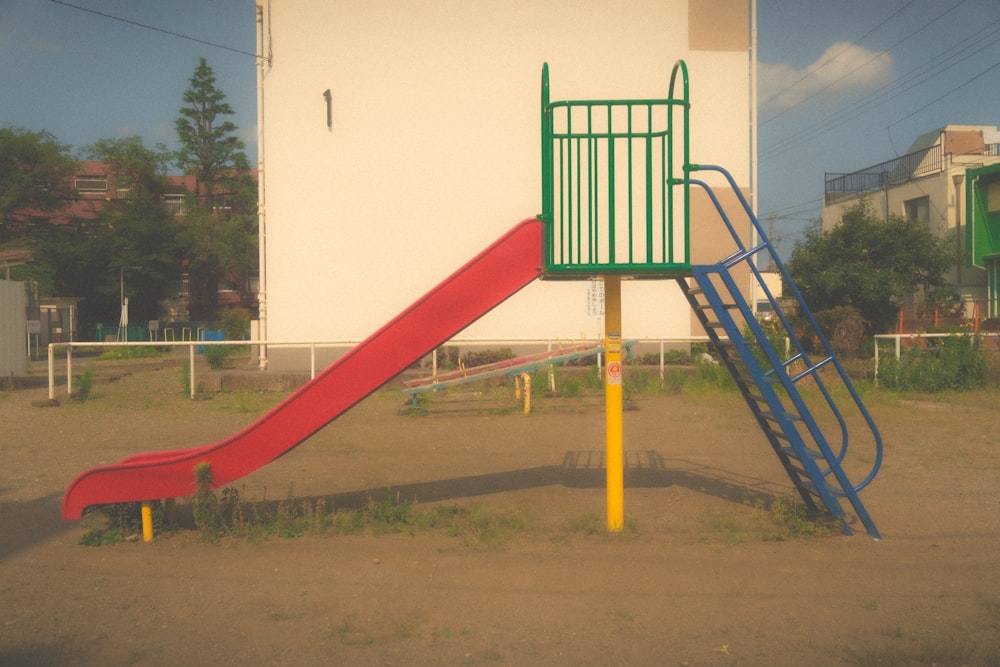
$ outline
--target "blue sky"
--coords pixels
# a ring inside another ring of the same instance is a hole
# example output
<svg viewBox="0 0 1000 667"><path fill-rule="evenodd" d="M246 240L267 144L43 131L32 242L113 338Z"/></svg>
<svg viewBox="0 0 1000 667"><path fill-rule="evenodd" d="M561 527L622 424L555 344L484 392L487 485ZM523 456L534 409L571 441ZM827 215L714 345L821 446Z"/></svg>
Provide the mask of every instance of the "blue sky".
<svg viewBox="0 0 1000 667"><path fill-rule="evenodd" d="M819 216L824 172L851 171L902 155L919 134L950 124L1000 124L1000 0L758 0L759 120L759 213L763 221L773 217L773 229L787 251L809 219ZM77 150L101 138L140 135L148 144L176 145L174 126L183 93L201 55L206 57L233 108L251 159L255 161L256 115L254 58L255 36L253 0L0 0L0 125L48 131Z"/></svg>

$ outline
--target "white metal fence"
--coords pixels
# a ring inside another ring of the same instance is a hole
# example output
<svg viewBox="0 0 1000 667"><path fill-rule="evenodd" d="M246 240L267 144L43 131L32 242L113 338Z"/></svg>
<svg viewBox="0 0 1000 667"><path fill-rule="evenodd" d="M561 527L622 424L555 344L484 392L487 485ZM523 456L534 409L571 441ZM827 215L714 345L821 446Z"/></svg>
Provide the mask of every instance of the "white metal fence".
<svg viewBox="0 0 1000 667"><path fill-rule="evenodd" d="M317 357L316 352L318 348L342 348L346 350L358 345L358 341L309 341L287 342L255 341L175 341L77 342L50 343L48 347L48 393L50 401L56 398L55 366L56 350L66 348L66 394L72 394L73 370L73 350L80 348L100 349L154 347L187 347L188 351L190 398L195 398L196 389L195 374L195 348L211 346L242 346L276 348L293 348L310 349L310 379L315 378ZM491 340L456 340L446 342L442 346L470 346L474 347L507 346L546 346L548 350L574 342L582 344L588 341L563 339L505 341ZM707 337L630 339L634 344L659 345L659 376L664 379L668 347L709 342ZM433 369L437 367L437 349L431 353ZM598 354L598 366L601 367L601 356Z"/></svg>

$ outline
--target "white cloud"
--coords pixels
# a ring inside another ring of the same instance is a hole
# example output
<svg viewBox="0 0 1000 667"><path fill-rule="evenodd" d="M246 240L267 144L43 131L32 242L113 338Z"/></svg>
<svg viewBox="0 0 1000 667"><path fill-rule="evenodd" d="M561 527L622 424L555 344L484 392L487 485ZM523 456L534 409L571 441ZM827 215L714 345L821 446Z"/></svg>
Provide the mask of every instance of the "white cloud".
<svg viewBox="0 0 1000 667"><path fill-rule="evenodd" d="M875 52L850 42L839 42L833 44L815 61L803 69L780 63L758 63L759 89L758 94L759 103L762 111L777 113L793 107L828 102L830 97L858 96L872 91L892 81L894 77L892 56L885 52Z"/></svg>

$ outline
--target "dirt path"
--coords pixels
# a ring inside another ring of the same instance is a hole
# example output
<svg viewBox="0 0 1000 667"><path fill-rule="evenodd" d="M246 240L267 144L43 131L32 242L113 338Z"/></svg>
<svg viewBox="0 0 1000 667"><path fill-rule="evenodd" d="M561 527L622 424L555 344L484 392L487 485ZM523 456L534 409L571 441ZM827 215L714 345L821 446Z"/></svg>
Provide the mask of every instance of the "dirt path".
<svg viewBox="0 0 1000 667"><path fill-rule="evenodd" d="M348 665L555 665L1000 665L1000 457L995 438L1000 398L986 392L958 398L960 402L875 400L872 409L888 443L884 471L863 497L885 538L877 542L861 534L763 542L751 499L790 498L790 485L736 394L643 395L624 421L631 465L625 499L629 530L617 537L588 529L603 522L603 412L599 400L537 398L533 415L482 413L471 394L460 403L439 401L426 418L401 417L399 392L379 392L273 465L247 477L239 491L245 500L321 497L339 507L391 494L416 500L415 511L448 503L523 522L507 541L487 544L431 528L383 536L324 536L208 543L191 534L160 535L152 542L88 548L78 543L85 526L59 520L61 493L79 471L132 453L209 443L251 422L277 398L240 392L192 402L182 396L179 370L153 364L135 372L102 373L88 403L65 402L58 408L30 407L47 394L44 388L0 392L0 665Z"/></svg>

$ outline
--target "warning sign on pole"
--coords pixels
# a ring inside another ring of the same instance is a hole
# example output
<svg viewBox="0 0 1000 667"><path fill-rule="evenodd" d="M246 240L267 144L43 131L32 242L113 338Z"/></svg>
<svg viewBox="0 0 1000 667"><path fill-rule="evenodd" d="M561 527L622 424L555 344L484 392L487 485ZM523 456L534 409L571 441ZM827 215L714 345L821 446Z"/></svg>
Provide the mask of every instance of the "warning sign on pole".
<svg viewBox="0 0 1000 667"><path fill-rule="evenodd" d="M607 366L607 383L613 385L617 385L622 383L622 366L621 362L614 361L616 362L609 362Z"/></svg>

